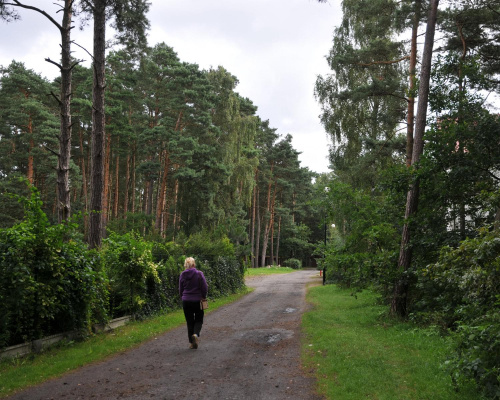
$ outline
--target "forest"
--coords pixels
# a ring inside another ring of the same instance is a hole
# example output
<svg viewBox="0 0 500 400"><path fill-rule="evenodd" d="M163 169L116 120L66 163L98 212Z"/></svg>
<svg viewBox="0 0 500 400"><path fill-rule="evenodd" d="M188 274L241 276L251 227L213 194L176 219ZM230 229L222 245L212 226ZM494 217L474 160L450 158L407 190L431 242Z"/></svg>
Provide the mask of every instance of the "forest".
<svg viewBox="0 0 500 400"><path fill-rule="evenodd" d="M500 2L484 0L442 1L344 1L342 22L334 31L332 47L327 58L332 73L317 78L315 91L323 110L321 119L334 144L330 156L332 177L321 177L324 186L323 201L330 220L336 227L326 249L327 280L358 291L368 287L378 290L391 315L434 328L453 339L453 350L447 365L455 385L468 380L476 381L486 397L500 397L500 134L499 99L500 79Z"/></svg>
<svg viewBox="0 0 500 400"><path fill-rule="evenodd" d="M301 166L290 135L278 133L269 121L261 119L253 102L237 93L238 78L221 66L202 71L198 65L181 61L173 48L162 42L150 47L146 41L148 1L65 1L61 6L61 21L21 2L0 1L3 21L14 25L23 12L38 12L50 20L61 33L61 60L49 60L62 74L51 82L15 60L0 69L0 305L0 348L60 332L78 330L89 333L93 324L128 314L141 318L179 306L177 284L185 256L194 256L209 282L211 299L236 292L243 286L244 268L283 264L292 267L315 266L314 242L323 237L322 218L313 202L315 173ZM88 68L71 56L71 27L77 18L94 20L93 64ZM106 25L114 26L113 37L106 37ZM117 44L105 52L110 39Z"/></svg>
<svg viewBox="0 0 500 400"><path fill-rule="evenodd" d="M237 93L238 79L223 67L200 71L199 65L183 62L167 43L146 44L148 1L64 0L62 23L52 20L61 32L61 60L56 63L62 76L50 82L17 61L1 68L0 82L0 269L0 302L6 309L0 318L0 346L59 330L55 320L71 321L64 329L84 327L95 321L130 312L140 316L174 306L172 287L183 255L195 255L221 295L241 288L244 268L272 265L315 266L324 269L326 282L357 290L376 290L391 316L433 328L452 342L447 368L456 387L473 380L486 398L500 398L500 1L496 0L342 0L342 21L333 31L331 52L326 56L331 73L318 77L314 91L322 110L321 120L331 139L330 174L317 174L301 166L289 135L278 133L270 121L260 120L257 105ZM71 22L76 16L94 19L94 64L88 69L70 57ZM0 16L14 24L18 12L26 12L18 1L0 1ZM104 56L106 18L114 24L116 47Z"/></svg>

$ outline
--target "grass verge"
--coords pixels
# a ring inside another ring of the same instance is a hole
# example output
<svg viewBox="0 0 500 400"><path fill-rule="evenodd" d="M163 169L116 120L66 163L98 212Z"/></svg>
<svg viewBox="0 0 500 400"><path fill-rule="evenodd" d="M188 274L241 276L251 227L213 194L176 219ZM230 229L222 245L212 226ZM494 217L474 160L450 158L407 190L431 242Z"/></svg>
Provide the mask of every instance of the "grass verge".
<svg viewBox="0 0 500 400"><path fill-rule="evenodd" d="M245 273L245 276L259 276L264 275L279 274L283 274L292 272L297 271L293 269L288 267L280 267L274 266L272 267L252 268L248 268Z"/></svg>
<svg viewBox="0 0 500 400"><path fill-rule="evenodd" d="M302 345L303 365L316 376L318 392L328 399L343 400L375 399L394 400L422 400L426 399L441 400L476 400L481 399L474 387L465 388L457 394L452 386L450 376L442 366L445 361L449 343L434 330L416 328L413 324L394 321L386 316L387 307L376 304L376 294L367 290L354 297L349 290L344 290L332 285L309 288L308 301L315 307L303 315L304 340Z"/></svg>
<svg viewBox="0 0 500 400"><path fill-rule="evenodd" d="M25 388L38 384L90 363L102 360L111 355L133 348L144 342L164 333L185 323L182 310L177 310L142 321L132 322L111 332L95 335L82 342L68 342L55 346L41 354L14 359L0 361L0 397L5 397ZM246 288L238 293L222 298L210 301L209 313L224 305L235 301L253 290Z"/></svg>

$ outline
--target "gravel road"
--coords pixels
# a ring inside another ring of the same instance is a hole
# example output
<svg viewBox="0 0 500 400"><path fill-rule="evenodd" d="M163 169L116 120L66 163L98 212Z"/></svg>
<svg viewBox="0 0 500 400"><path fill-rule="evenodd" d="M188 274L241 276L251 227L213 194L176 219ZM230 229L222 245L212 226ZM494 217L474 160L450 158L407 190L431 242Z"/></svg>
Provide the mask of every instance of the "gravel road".
<svg viewBox="0 0 500 400"><path fill-rule="evenodd" d="M321 399L314 391L314 380L300 368L300 323L302 314L307 308L305 300L306 284L320 284L319 272L312 270L301 270L288 274L249 278L246 284L256 290L239 300L206 315L198 349L190 351L185 327L173 330L134 349L115 356L99 363L95 363L10 397L10 399L225 399L279 400L284 399Z"/></svg>

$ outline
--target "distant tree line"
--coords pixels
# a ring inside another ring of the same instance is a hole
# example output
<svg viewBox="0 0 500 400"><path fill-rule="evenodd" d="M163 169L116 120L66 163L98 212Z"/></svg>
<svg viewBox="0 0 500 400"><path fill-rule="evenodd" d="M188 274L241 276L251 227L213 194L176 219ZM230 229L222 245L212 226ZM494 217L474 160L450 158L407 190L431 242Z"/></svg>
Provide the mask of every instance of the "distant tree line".
<svg viewBox="0 0 500 400"><path fill-rule="evenodd" d="M309 204L314 173L301 166L289 135L281 138L267 121L262 121L256 114L257 106L236 92L237 79L222 67L203 72L196 64L181 62L172 48L162 43L146 50L141 58L135 58L125 50L111 52L107 58L106 77L106 114L102 200L103 237L106 228L118 233L134 231L146 236L172 240L198 232L225 232L252 266L262 266L292 257L308 262L312 252L311 233L317 230L318 217ZM60 79L50 82L17 61L1 69L0 85L0 152L2 160L0 182L3 193L21 193L26 189L16 180L24 176L39 189L44 209L54 222L58 220L58 165L59 110L51 95L62 85ZM92 112L92 69L74 65L72 75L72 131L70 170L70 196L72 213L83 213L82 231L88 232L91 212L91 178ZM2 227L9 227L22 218L23 211L10 197L2 196Z"/></svg>

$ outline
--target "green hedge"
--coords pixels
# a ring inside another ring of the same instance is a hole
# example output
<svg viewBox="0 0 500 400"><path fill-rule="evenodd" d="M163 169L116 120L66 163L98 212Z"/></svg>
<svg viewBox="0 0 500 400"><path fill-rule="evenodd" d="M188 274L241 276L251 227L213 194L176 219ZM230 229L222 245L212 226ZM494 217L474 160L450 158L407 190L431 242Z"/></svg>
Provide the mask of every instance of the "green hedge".
<svg viewBox="0 0 500 400"><path fill-rule="evenodd" d="M8 229L0 229L0 347L6 346L33 340L49 335L70 330L88 331L93 322L100 322L106 319L107 289L107 279L102 269L98 254L87 250L86 246L79 240L66 240L75 234L76 225L72 224L50 225L46 216L41 209L41 203L38 192L32 187L31 199L19 199L24 203L25 215L24 221Z"/></svg>
<svg viewBox="0 0 500 400"><path fill-rule="evenodd" d="M105 322L112 318L128 314L140 318L179 307L178 283L186 255L196 258L198 268L204 272L209 285L209 298L215 298L234 293L244 285L244 267L236 258L233 244L224 236L214 237L204 234L197 234L180 243L164 242L149 242L134 232L119 235L111 232L100 251L89 251L78 233L78 225L73 223L51 225L41 207L42 203L36 189L32 188L31 199L20 198L25 210L25 220L11 228L0 230L0 348L41 338L48 335L78 329L84 334L90 333L92 324Z"/></svg>

